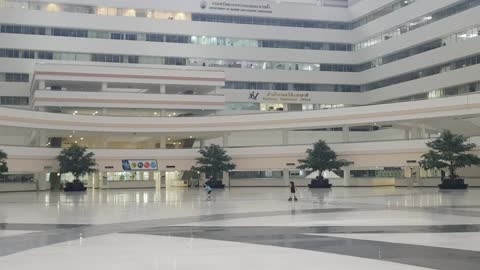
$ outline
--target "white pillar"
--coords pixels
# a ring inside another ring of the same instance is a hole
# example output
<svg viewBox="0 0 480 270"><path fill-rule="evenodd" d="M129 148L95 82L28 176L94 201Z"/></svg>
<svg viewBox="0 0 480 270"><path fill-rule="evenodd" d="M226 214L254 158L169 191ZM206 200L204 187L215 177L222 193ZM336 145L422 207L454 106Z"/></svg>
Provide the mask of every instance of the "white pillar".
<svg viewBox="0 0 480 270"><path fill-rule="evenodd" d="M225 147L229 147L229 142L228 140L229 134L230 133L226 132L223 134L222 141L224 149Z"/></svg>
<svg viewBox="0 0 480 270"><path fill-rule="evenodd" d="M33 129L31 134L29 138L29 145L31 146L35 146L37 145L37 141L38 131L37 129Z"/></svg>
<svg viewBox="0 0 480 270"><path fill-rule="evenodd" d="M44 172L38 172L40 173L35 173L34 175L36 182L36 190L39 191L44 191L48 189L48 185L46 179L46 173Z"/></svg>
<svg viewBox="0 0 480 270"><path fill-rule="evenodd" d="M161 84L160 87L160 94L166 94L166 85L165 84Z"/></svg>
<svg viewBox="0 0 480 270"><path fill-rule="evenodd" d="M206 147L205 146L205 140L204 139L200 139L199 142L200 148Z"/></svg>
<svg viewBox="0 0 480 270"><path fill-rule="evenodd" d="M410 140L410 128L405 128L404 133L404 139L406 140Z"/></svg>
<svg viewBox="0 0 480 270"><path fill-rule="evenodd" d="M38 146L43 147L45 147L48 142L48 138L45 130L40 130L38 133Z"/></svg>
<svg viewBox="0 0 480 270"><path fill-rule="evenodd" d="M160 190L163 187L165 187L166 179L166 172L165 170L162 170L158 171L158 176L155 180L155 186L156 190Z"/></svg>
<svg viewBox="0 0 480 270"><path fill-rule="evenodd" d="M350 168L343 168L344 176L344 186L351 186L351 181L350 183L351 178L350 173Z"/></svg>
<svg viewBox="0 0 480 270"><path fill-rule="evenodd" d="M106 82L102 82L101 85L101 90L104 91L108 88L108 83Z"/></svg>
<svg viewBox="0 0 480 270"><path fill-rule="evenodd" d="M288 185L290 180L289 169L283 169L283 178L285 185Z"/></svg>
<svg viewBox="0 0 480 270"><path fill-rule="evenodd" d="M289 144L288 131L289 130L282 130L282 145L287 145Z"/></svg>
<svg viewBox="0 0 480 270"><path fill-rule="evenodd" d="M343 142L349 142L349 127L347 126L343 126L342 129L342 134Z"/></svg>
<svg viewBox="0 0 480 270"><path fill-rule="evenodd" d="M39 84L38 86L39 90L44 90L46 89L46 85L45 80L41 80L40 79Z"/></svg>
<svg viewBox="0 0 480 270"><path fill-rule="evenodd" d="M94 174L89 174L87 177L87 187L90 188L94 188L94 176L95 178Z"/></svg>
<svg viewBox="0 0 480 270"><path fill-rule="evenodd" d="M166 136L160 136L160 149L166 149Z"/></svg>
<svg viewBox="0 0 480 270"><path fill-rule="evenodd" d="M100 173L99 172L95 172L93 175L92 180L93 178L92 188L97 189L101 188L100 187L101 181Z"/></svg>
<svg viewBox="0 0 480 270"><path fill-rule="evenodd" d="M223 176L222 183L226 185L228 187L230 187L230 182L229 173L227 172L223 172Z"/></svg>

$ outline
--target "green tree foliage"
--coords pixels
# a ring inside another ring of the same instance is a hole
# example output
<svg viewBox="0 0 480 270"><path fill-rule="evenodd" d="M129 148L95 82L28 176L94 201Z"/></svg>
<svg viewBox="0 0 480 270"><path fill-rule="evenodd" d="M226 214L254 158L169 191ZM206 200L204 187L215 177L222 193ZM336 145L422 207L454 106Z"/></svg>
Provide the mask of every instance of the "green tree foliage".
<svg viewBox="0 0 480 270"><path fill-rule="evenodd" d="M82 147L75 144L70 147L62 150L60 154L55 158L59 161L60 173L72 173L75 178L75 181L79 181L79 177L96 172L95 167L96 163L92 152L86 153L87 149L86 147Z"/></svg>
<svg viewBox="0 0 480 270"><path fill-rule="evenodd" d="M7 172L8 172L8 168L6 160L8 157L8 155L2 150L0 150L0 174Z"/></svg>
<svg viewBox="0 0 480 270"><path fill-rule="evenodd" d="M352 162L343 159L337 160L337 154L327 145L325 141L320 140L313 145L313 149L307 149L307 155L306 159L302 159L298 160L301 164L296 168L301 169L306 169L320 172L319 173L319 177L321 177L324 171L331 170L338 170L342 167L352 164Z"/></svg>
<svg viewBox="0 0 480 270"><path fill-rule="evenodd" d="M468 138L462 135L453 134L448 130L444 130L441 134L439 138L427 143L427 145L430 149L427 154L422 155L423 160L420 161L420 166L426 169L434 169L432 168L440 169L447 168L449 171L449 178L454 179L458 178L457 169L469 166L480 164L480 158L473 154L467 153L475 148L477 144L471 143L467 143Z"/></svg>
<svg viewBox="0 0 480 270"><path fill-rule="evenodd" d="M199 153L203 156L196 158L197 166L193 167L192 166L192 170L204 173L208 176L213 178L213 180L218 180L223 172L229 171L235 169L236 165L230 162L233 159L225 153L227 152L219 145L212 144L209 146L199 150Z"/></svg>

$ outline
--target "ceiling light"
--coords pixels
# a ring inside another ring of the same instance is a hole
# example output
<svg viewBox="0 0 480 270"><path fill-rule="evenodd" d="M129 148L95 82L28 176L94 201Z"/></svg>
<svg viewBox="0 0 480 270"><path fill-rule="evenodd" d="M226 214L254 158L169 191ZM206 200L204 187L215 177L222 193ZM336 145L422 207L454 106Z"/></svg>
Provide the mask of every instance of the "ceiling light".
<svg viewBox="0 0 480 270"><path fill-rule="evenodd" d="M69 135L69 138L72 138L73 136L74 135Z"/></svg>
<svg viewBox="0 0 480 270"><path fill-rule="evenodd" d="M78 143L78 141L75 141L75 143Z"/></svg>
<svg viewBox="0 0 480 270"><path fill-rule="evenodd" d="M189 136L190 139L194 137L193 136Z"/></svg>
<svg viewBox="0 0 480 270"><path fill-rule="evenodd" d="M85 138L81 137L80 140L83 140Z"/></svg>

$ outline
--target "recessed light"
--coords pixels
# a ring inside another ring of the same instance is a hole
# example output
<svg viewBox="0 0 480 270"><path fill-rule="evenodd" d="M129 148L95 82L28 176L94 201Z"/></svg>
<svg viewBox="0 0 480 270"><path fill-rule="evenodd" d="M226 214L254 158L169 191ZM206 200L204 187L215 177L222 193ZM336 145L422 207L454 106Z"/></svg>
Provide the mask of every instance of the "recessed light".
<svg viewBox="0 0 480 270"><path fill-rule="evenodd" d="M69 134L69 138L72 138L74 136L70 135Z"/></svg>
<svg viewBox="0 0 480 270"><path fill-rule="evenodd" d="M78 143L78 141L75 141L75 143Z"/></svg>
<svg viewBox="0 0 480 270"><path fill-rule="evenodd" d="M83 140L85 138L81 137L80 140Z"/></svg>
<svg viewBox="0 0 480 270"><path fill-rule="evenodd" d="M193 136L189 136L190 139L194 137Z"/></svg>

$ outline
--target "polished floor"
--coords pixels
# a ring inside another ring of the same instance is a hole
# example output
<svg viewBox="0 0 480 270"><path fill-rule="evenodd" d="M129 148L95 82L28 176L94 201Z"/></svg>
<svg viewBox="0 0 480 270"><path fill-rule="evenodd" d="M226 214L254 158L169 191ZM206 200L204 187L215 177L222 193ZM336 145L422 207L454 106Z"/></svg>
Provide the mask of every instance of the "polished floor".
<svg viewBox="0 0 480 270"><path fill-rule="evenodd" d="M0 193L0 269L18 270L29 269L124 269L160 270L179 269L250 269L383 269L411 269L480 270L480 188L466 191L440 191L434 188L334 188L330 190L312 190L299 188L299 202L288 202L288 188L236 188L214 191L212 200L207 202L205 192L196 189L138 190L90 190L85 193L36 192Z"/></svg>

